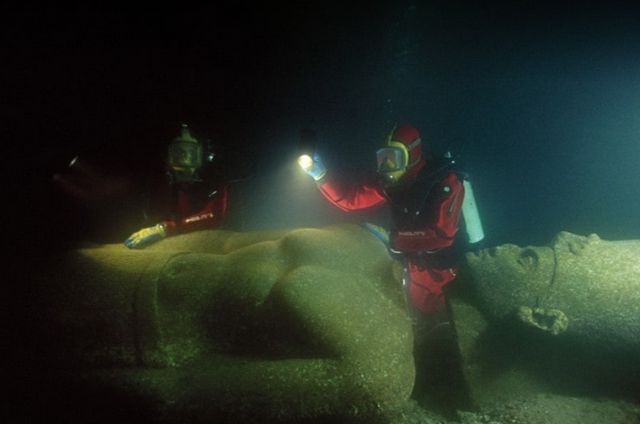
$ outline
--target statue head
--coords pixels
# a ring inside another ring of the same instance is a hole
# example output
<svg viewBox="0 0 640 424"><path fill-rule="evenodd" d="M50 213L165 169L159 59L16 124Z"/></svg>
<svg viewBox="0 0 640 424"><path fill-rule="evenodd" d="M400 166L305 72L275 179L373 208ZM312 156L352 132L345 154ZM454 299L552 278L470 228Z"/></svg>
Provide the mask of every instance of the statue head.
<svg viewBox="0 0 640 424"><path fill-rule="evenodd" d="M569 317L586 315L597 307L602 307L603 312L611 316L614 305L625 304L633 305L631 299L636 299L638 277L640 270L637 259L640 254L640 244L639 240L606 241L594 234L583 236L562 231L558 234L548 246L536 246L520 247L508 244L466 255L466 263L463 270L473 292L477 295L479 308L491 317L500 319L515 314L521 315L531 310L561 310ZM620 323L621 327L631 328L629 323ZM618 293L627 292L623 299Z"/></svg>
<svg viewBox="0 0 640 424"><path fill-rule="evenodd" d="M492 404L496 392L503 398L528 396L536 392L554 392L558 386L565 390L570 387L590 389L597 386L599 391L628 395L638 392L640 337L640 240L603 240L594 234L583 236L561 231L548 246L520 247L510 244L467 254L457 282L451 286L463 288L450 291L448 301L464 371L474 402Z"/></svg>
<svg viewBox="0 0 640 424"><path fill-rule="evenodd" d="M487 310L492 316L501 317L511 312L510 304L536 304L537 298L552 282L555 266L555 261L553 248L545 246L534 246L520 247L513 244L506 244L494 248L484 249L474 253L467 253L465 270L473 282L473 287L481 299Z"/></svg>

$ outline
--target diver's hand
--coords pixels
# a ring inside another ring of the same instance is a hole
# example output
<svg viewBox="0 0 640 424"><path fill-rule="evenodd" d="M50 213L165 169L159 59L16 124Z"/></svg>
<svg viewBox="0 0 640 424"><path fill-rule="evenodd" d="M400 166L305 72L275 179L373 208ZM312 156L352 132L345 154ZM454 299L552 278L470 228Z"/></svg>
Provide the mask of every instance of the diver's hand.
<svg viewBox="0 0 640 424"><path fill-rule="evenodd" d="M124 243L128 248L133 249L139 249L156 242L166 237L166 232L164 224L158 224L149 228L144 228L132 234Z"/></svg>
<svg viewBox="0 0 640 424"><path fill-rule="evenodd" d="M308 155L304 155L299 158L298 162L301 168L316 181L322 179L326 174L327 170L319 154L314 152L313 158L309 157Z"/></svg>

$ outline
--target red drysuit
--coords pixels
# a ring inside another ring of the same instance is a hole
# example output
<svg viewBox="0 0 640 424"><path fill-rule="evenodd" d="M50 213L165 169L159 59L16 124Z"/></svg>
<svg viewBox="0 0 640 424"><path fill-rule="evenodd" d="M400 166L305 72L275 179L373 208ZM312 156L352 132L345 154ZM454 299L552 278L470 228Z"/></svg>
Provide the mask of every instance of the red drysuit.
<svg viewBox="0 0 640 424"><path fill-rule="evenodd" d="M319 189L330 202L342 210L351 211L363 209L387 203L391 210L392 222L390 234L390 247L392 251L403 254L406 260L405 266L407 290L412 303L420 311L428 315L437 311L443 306L442 287L455 278L455 270L442 259L442 253L453 244L458 227L464 193L462 181L455 172L446 167L428 166L422 159L398 184L386 187L377 182L359 185L344 185L328 176L318 182Z"/></svg>
<svg viewBox="0 0 640 424"><path fill-rule="evenodd" d="M216 185L200 183L178 183L171 186L169 193L165 194L164 214L165 218L164 223L167 236L198 230L216 228L220 226L224 220L227 211L228 193L228 185Z"/></svg>

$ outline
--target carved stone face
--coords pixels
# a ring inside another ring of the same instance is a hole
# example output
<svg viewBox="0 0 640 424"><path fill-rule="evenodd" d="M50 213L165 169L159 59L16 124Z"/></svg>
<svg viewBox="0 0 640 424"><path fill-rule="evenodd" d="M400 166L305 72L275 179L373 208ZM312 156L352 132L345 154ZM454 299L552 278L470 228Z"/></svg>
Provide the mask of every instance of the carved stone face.
<svg viewBox="0 0 640 424"><path fill-rule="evenodd" d="M465 376L475 403L493 404L495 392L501 397L521 398L535 392L549 391L555 382L561 382L562 387L602 388L609 385L612 391L628 390L630 394L638 393L640 369L640 273L640 240L606 241L594 234L583 236L561 231L548 246L520 247L510 244L467 254L457 282L459 289L452 290L448 300Z"/></svg>
<svg viewBox="0 0 640 424"><path fill-rule="evenodd" d="M549 246L534 246L520 247L512 244L508 244L467 254L467 261L474 273L474 277L480 280L507 280L515 284L520 284L524 282L540 284L552 284L557 257L561 257L563 261L580 260L576 257L585 257L585 249L590 248L591 251L603 242L597 235L593 234L587 237L565 232L560 232ZM608 242L606 248L611 248L612 243Z"/></svg>
<svg viewBox="0 0 640 424"><path fill-rule="evenodd" d="M512 304L537 304L537 298L552 283L555 264L553 250L549 247L528 247L522 248L512 244L506 244L493 248L485 249L475 253L468 253L466 257L468 270L472 278L474 288L482 299L487 312L496 317L501 317L511 312Z"/></svg>
<svg viewBox="0 0 640 424"><path fill-rule="evenodd" d="M640 240L606 241L595 235L583 236L561 231L548 246L520 247L508 244L466 255L466 266L462 270L468 278L469 287L477 296L479 309L493 319L501 319L518 314L522 318L529 315L549 321L550 317L563 315L562 320L568 321L568 330L600 337L610 343L615 339L638 343L636 333L640 328L640 272Z"/></svg>
<svg viewBox="0 0 640 424"><path fill-rule="evenodd" d="M496 247L482 250L476 253L471 253L467 254L467 261L475 270L481 262L482 278L498 279L506 279L513 282L521 282L524 280L533 280L545 283L550 281L554 263L553 252L550 247L529 246L524 248L511 244L507 244Z"/></svg>
<svg viewBox="0 0 640 424"><path fill-rule="evenodd" d="M466 259L477 281L488 280L492 281L507 280L515 284L530 283L543 284L550 284L558 277L554 274L557 270L558 262L564 265L568 263L583 268L596 268L595 262L601 257L612 251L618 252L621 246L625 248L629 246L629 242L608 242L601 240L597 235L583 236L563 231L556 236L549 246L533 246L521 247L511 244L507 244L473 253L467 254ZM598 270L605 271L605 266L597 266ZM613 267L613 262L609 259L607 263ZM621 258L616 252L615 258Z"/></svg>

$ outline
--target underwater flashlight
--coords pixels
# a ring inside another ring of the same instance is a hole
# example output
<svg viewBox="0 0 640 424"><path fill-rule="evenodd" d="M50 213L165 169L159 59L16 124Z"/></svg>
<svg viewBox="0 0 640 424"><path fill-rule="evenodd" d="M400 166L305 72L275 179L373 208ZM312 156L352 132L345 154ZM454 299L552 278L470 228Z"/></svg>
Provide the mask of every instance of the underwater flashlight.
<svg viewBox="0 0 640 424"><path fill-rule="evenodd" d="M301 154L298 159L298 163L301 168L306 171L313 165L313 160L309 154Z"/></svg>
<svg viewBox="0 0 640 424"><path fill-rule="evenodd" d="M316 149L316 135L314 130L307 128L305 128L300 131L299 135L298 154L299 154L298 161L299 166L305 171L309 170L313 165L313 161L312 157Z"/></svg>

